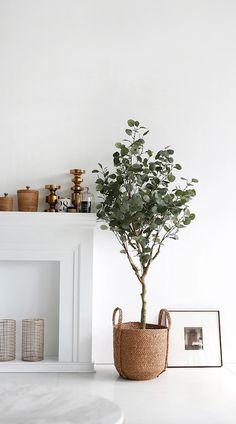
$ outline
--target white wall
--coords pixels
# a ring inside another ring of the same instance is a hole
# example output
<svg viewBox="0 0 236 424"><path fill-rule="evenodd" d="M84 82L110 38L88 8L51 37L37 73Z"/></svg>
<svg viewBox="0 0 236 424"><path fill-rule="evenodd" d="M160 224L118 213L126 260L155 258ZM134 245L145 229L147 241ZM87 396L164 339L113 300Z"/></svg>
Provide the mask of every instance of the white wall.
<svg viewBox="0 0 236 424"><path fill-rule="evenodd" d="M235 305L234 287L235 271L234 264L235 160L236 52L236 4L234 0L146 0L76 0L0 0L0 127L1 163L0 194L6 191L11 194L28 184L35 188L41 188L48 183L62 183L64 193L69 191L71 178L68 172L71 167L84 167L87 171L85 180L91 187L93 178L90 172L98 161L110 165L115 142L121 139L127 118L138 119L151 129L149 147L155 149L168 145L174 146L177 161L183 165L185 176L199 177L198 195L192 206L197 215L196 221L182 233L178 242L168 242L149 276L149 320L155 320L157 310L161 307L181 309L221 309L224 361L236 361L236 345L234 339ZM97 231L95 241L94 344L94 357L97 362L111 361L111 313L116 304L123 307L126 319L139 319L139 287L124 257L119 254L119 247L111 234Z"/></svg>

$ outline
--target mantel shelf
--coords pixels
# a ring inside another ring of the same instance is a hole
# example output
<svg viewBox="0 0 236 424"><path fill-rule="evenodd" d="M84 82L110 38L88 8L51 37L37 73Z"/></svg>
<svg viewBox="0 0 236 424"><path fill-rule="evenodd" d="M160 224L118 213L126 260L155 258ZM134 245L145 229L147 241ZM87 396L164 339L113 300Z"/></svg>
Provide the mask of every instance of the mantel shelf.
<svg viewBox="0 0 236 424"><path fill-rule="evenodd" d="M96 213L58 213L36 212L20 212L14 211L12 212L0 212L0 225L35 225L48 225L52 226L63 225L77 225L81 227L85 226L88 227L94 227L96 223Z"/></svg>

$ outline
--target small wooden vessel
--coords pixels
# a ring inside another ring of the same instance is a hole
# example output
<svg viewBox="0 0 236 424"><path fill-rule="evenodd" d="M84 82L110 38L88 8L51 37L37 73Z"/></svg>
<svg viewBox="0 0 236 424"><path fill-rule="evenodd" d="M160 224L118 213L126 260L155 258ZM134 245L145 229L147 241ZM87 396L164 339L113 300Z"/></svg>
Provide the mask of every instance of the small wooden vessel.
<svg viewBox="0 0 236 424"><path fill-rule="evenodd" d="M0 197L0 211L12 211L13 209L13 198L9 196L8 197L8 193L4 193L4 197Z"/></svg>
<svg viewBox="0 0 236 424"><path fill-rule="evenodd" d="M37 212L38 208L38 201L39 193L37 190L33 190L28 186L26 186L26 189L23 189L17 190L18 204L18 209L19 211L28 212Z"/></svg>

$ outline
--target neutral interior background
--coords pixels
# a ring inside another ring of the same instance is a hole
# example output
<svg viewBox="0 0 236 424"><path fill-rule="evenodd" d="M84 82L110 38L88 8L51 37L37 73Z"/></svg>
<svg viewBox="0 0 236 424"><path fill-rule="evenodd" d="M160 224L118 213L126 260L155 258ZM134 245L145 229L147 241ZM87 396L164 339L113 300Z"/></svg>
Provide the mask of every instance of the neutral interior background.
<svg viewBox="0 0 236 424"><path fill-rule="evenodd" d="M236 96L236 2L232 0L118 0L0 0L0 127L1 161L0 193L15 194L17 189L27 186L41 190L41 199L45 197L44 185L50 183L62 184L61 195L70 193L71 179L69 168L82 167L86 169L85 184L94 189L94 179L91 171L98 161L111 166L114 143L121 140L128 118L135 118L152 130L148 139L148 147L156 150L170 144L174 148L177 161L183 164L183 176L199 178L198 195L191 207L198 217L190 227L182 231L179 241L167 243L149 276L148 318L155 321L160 306L172 309L219 309L221 313L223 356L225 362L236 362L235 321L235 191L235 148L236 130L235 118ZM119 247L112 234L97 229L95 237L94 300L94 358L96 362L111 362L111 316L113 308L118 305L123 308L126 320L138 320L140 306L139 287L125 257L119 253Z"/></svg>

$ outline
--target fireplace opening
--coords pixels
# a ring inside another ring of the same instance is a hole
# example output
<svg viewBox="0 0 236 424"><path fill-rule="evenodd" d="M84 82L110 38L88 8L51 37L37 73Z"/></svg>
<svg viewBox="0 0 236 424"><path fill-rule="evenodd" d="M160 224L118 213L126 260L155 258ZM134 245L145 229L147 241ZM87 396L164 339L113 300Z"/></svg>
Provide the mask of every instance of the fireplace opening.
<svg viewBox="0 0 236 424"><path fill-rule="evenodd" d="M60 261L2 260L0 263L0 319L9 318L16 320L16 359L21 360L21 321L26 318L42 318L45 320L44 341L44 358L47 360L58 360L59 344L59 301L60 279Z"/></svg>

